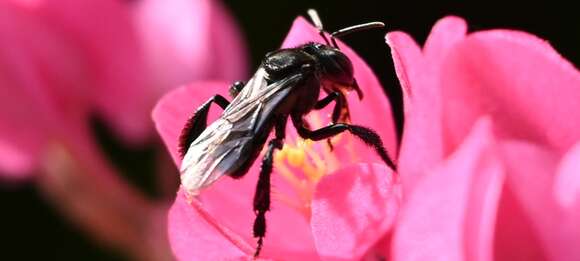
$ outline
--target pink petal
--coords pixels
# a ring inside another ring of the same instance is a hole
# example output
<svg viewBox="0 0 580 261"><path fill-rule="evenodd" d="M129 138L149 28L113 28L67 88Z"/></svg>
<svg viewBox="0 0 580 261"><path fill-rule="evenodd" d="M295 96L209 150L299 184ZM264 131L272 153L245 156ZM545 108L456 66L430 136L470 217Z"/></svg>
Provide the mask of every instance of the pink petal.
<svg viewBox="0 0 580 261"><path fill-rule="evenodd" d="M554 193L556 201L562 209L562 218L561 223L565 225L569 230L565 232L571 233L570 240L580 241L580 179L578 178L580 157L580 146L578 142L564 157L561 161L558 168L558 172L555 178L554 187Z"/></svg>
<svg viewBox="0 0 580 261"><path fill-rule="evenodd" d="M394 129L394 123L388 99L383 89L371 68L351 48L339 41L337 41L341 49L349 58L353 64L356 78L365 95L364 99L360 101L355 94L351 94L348 100L352 118L354 124L366 126L375 130L379 133L390 156L394 158L397 146L396 141L396 135ZM294 22L291 29L282 45L283 48L295 47L308 42L316 42L325 43L316 29L302 17L298 17ZM379 158L364 144L357 142L355 151L368 152L366 155L357 161L376 162L381 162ZM369 113L369 111L376 111L382 113Z"/></svg>
<svg viewBox="0 0 580 261"><path fill-rule="evenodd" d="M1 175L11 180L15 179L29 177L36 166L39 152L39 148L35 147L28 147L22 148L21 144L13 145L11 141L0 140L0 175Z"/></svg>
<svg viewBox="0 0 580 261"><path fill-rule="evenodd" d="M161 98L153 110L152 115L157 130L175 162L176 166L180 166L181 160L178 151L178 143L181 132L189 117L192 117L197 108L215 94L220 94L225 97L228 97L228 92L229 84L221 82L196 82L196 83L178 88L170 92ZM208 119L208 124L221 115L221 108L216 105L212 105L213 109L211 109Z"/></svg>
<svg viewBox="0 0 580 261"><path fill-rule="evenodd" d="M91 98L100 113L110 121L114 128L124 136L124 140L131 142L143 141L151 132L149 114L155 98L151 92L150 79L141 56L141 51L136 34L131 23L129 10L121 1L109 0L82 2L71 0L63 0L56 3L45 1L39 1L33 5L28 5L29 10L46 19L45 23L61 33L71 43L81 50L80 56L83 60L85 77L88 81L75 83L86 88L86 95Z"/></svg>
<svg viewBox="0 0 580 261"><path fill-rule="evenodd" d="M387 34L386 39L391 48L397 74L402 86L408 94L406 98L406 121L399 160L403 184L408 190L417 180L421 174L431 169L443 158L443 137L441 87L442 82L439 77L441 66L448 53L453 52L453 47L465 37L466 29L465 21L456 17L446 17L437 22L433 28L426 43L423 54L415 42L407 35L401 32L395 32Z"/></svg>
<svg viewBox="0 0 580 261"><path fill-rule="evenodd" d="M385 259L387 260L391 257L391 253L393 233L391 232L385 235L366 253L362 258L362 260L381 260Z"/></svg>
<svg viewBox="0 0 580 261"><path fill-rule="evenodd" d="M217 222L230 228L246 242L251 242L252 246L256 240L252 235L252 226L255 215L252 209L252 201L255 190L260 163L255 163L245 176L239 180L235 180L229 177L224 177L203 192L200 196L203 205L212 216L216 218ZM214 94L218 93L227 97L226 93L229 85L225 83L209 82L205 83L197 83L174 90L162 98L153 111L153 117L158 131L177 165L181 163L177 150L178 137L188 117L192 115L196 108ZM311 257L316 255L312 238L309 229L308 220L298 212L286 205L274 199L272 203L272 210L267 213L268 230L263 249L263 257L278 257L282 256L300 258ZM274 174L272 178L273 189L279 189L287 184L279 176ZM221 111L218 107L210 111L209 122L216 118Z"/></svg>
<svg viewBox="0 0 580 261"><path fill-rule="evenodd" d="M1 2L0 7L0 16L3 22L0 23L0 87L0 103L3 107L0 111L0 141L2 149L0 163L1 172L16 175L31 174L36 165L42 149L51 133L51 128L64 125L63 123L84 114L88 108L82 86L82 66L76 58L78 54L78 50L67 42L54 30L44 24L42 18L31 14L26 10L10 2Z"/></svg>
<svg viewBox="0 0 580 261"><path fill-rule="evenodd" d="M554 181L553 174L557 169L557 154L545 148L522 142L509 142L502 145L502 152L508 172L507 179L508 190L512 193L516 202L528 221L531 229L538 239L530 238L526 240L532 241L537 240L541 245L541 251L552 260L580 260L580 251L577 247L577 242L580 242L580 222L571 218L570 213L560 208L552 196L552 190ZM512 240L516 238L521 241L526 239L513 235L506 235ZM508 215L504 213L505 218L513 218ZM506 208L507 212L513 208ZM514 250L505 250L505 252Z"/></svg>
<svg viewBox="0 0 580 261"><path fill-rule="evenodd" d="M536 233L533 228L529 217L522 208L513 192L508 186L504 185L497 212L497 221L495 229L494 243L494 259L500 261L523 260L547 260L544 251Z"/></svg>
<svg viewBox="0 0 580 261"><path fill-rule="evenodd" d="M454 51L455 45L463 41L466 36L467 30L467 24L462 18L453 16L447 16L447 17L440 19L434 26L425 44L424 51L425 57L429 60L430 66L438 67L436 65L441 65L447 56Z"/></svg>
<svg viewBox="0 0 580 261"><path fill-rule="evenodd" d="M212 59L212 73L208 76L211 78L221 79L233 81L237 81L243 79L243 77L248 77L248 72L247 55L248 51L245 45L245 41L237 26L236 22L225 7L220 2L213 0L214 4L210 10L211 28L211 39L213 46L213 51L214 59Z"/></svg>
<svg viewBox="0 0 580 261"><path fill-rule="evenodd" d="M31 173L36 166L37 160L41 153L41 149L48 138L46 134L41 128L44 119L34 120L34 115L39 116L43 116L40 112L36 110L35 102L30 93L26 88L28 84L39 86L31 79L35 79L33 74L29 69L29 63L16 57L21 55L20 51L10 51L16 49L5 45L7 43L6 39L0 39L0 102L2 105L0 112L0 174L13 178L26 176ZM0 24L0 37L6 35L4 29ZM0 3L0 16L4 7Z"/></svg>
<svg viewBox="0 0 580 261"><path fill-rule="evenodd" d="M358 260L391 229L396 217L401 199L400 188L396 181L392 171L382 164L360 164L347 167L324 177L317 186L312 203L311 227L318 252L324 260Z"/></svg>
<svg viewBox="0 0 580 261"><path fill-rule="evenodd" d="M475 33L466 38L447 58L442 75L445 123L446 123L447 150L452 151L461 141L475 120L482 115L491 114L495 123L497 136L529 140L538 143L542 143L557 148L560 153L564 152L580 138L580 121L570 120L570 115L580 110L580 75L575 68L544 41L526 33L506 30L495 30Z"/></svg>
<svg viewBox="0 0 580 261"><path fill-rule="evenodd" d="M554 184L554 195L556 200L560 205L562 207L571 211L575 208L575 213L580 213L580 181L578 173L580 173L580 143L576 143L566 154L560 162Z"/></svg>
<svg viewBox="0 0 580 261"><path fill-rule="evenodd" d="M266 213L267 225L267 231L261 256L267 258L296 260L300 259L315 260L317 256L309 224L308 218L300 212L281 201L277 198L276 194L285 191L284 187L289 185L275 170L272 176L272 195L271 210ZM255 214L252 209L254 193L255 193L260 164L259 159L243 178L237 180L225 176L201 193L200 198L205 208L217 219L219 223L231 228L247 242L254 246L257 239L253 237L252 230Z"/></svg>
<svg viewBox="0 0 580 261"><path fill-rule="evenodd" d="M403 98L405 113L406 114L410 106L413 86L421 86L421 84L416 83L421 81L421 72L425 67L420 47L417 44L409 35L403 32L396 31L387 33L385 40L390 47L396 73L402 88Z"/></svg>
<svg viewBox="0 0 580 261"><path fill-rule="evenodd" d="M508 181L502 193L502 197L498 209L498 220L496 228L495 243L495 257L499 260L547 260L545 251L534 227L532 218L527 210L525 205L521 203L517 189L535 192L543 186L537 183L547 182L545 172L552 168L555 163L553 156L532 145L513 142L503 143L505 158L508 166L512 168L508 176ZM527 182L518 185L516 180L509 175L522 175L524 171L530 171ZM544 207L546 202L549 202L549 199L542 202L533 202ZM517 171L516 164L522 165L521 170ZM513 164L509 164L512 160L516 160ZM510 177L513 180L510 185ZM533 181L533 185L528 183Z"/></svg>
<svg viewBox="0 0 580 261"><path fill-rule="evenodd" d="M158 86L154 86L158 92L163 93L177 86L188 83L194 80L211 79L232 81L245 80L240 77L246 77L245 50L241 38L234 23L227 12L218 1L202 0L179 0L171 1L147 0L135 3L135 21L143 47Z"/></svg>
<svg viewBox="0 0 580 261"><path fill-rule="evenodd" d="M481 119L474 127L470 135L456 152L446 161L418 182L403 207L393 241L393 256L395 260L492 260L492 242L496 211L503 181L502 167L495 154L489 119Z"/></svg>
<svg viewBox="0 0 580 261"><path fill-rule="evenodd" d="M248 255L236 246L234 242L228 241L222 233L214 227L210 225L207 220L195 207L188 203L184 193L180 191L177 196L176 200L169 212L168 219L168 233L171 246L175 255L178 260L231 260L236 258L240 259Z"/></svg>

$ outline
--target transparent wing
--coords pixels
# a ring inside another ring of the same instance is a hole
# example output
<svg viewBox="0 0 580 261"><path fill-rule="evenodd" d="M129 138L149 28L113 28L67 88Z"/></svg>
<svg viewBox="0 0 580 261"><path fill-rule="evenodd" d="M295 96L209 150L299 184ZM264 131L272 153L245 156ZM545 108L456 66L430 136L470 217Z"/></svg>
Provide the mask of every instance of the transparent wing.
<svg viewBox="0 0 580 261"><path fill-rule="evenodd" d="M302 74L295 74L274 83L268 84L266 80L267 74L263 69L259 69L242 90L224 111L220 118L208 126L190 146L184 157L181 166L181 179L182 185L188 193L195 194L201 189L210 185L220 177L234 172L246 162L260 148L256 148L255 134L263 130L268 119L276 108L299 82L302 78Z"/></svg>

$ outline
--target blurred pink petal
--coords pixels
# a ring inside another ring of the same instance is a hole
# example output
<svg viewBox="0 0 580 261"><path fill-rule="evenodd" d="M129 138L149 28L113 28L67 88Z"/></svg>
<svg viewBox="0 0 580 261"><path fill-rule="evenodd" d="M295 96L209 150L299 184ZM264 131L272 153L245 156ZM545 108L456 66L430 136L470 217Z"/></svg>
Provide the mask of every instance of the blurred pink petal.
<svg viewBox="0 0 580 261"><path fill-rule="evenodd" d="M241 36L229 15L218 0L173 0L169 1L157 0L146 0L135 3L135 19L138 32L153 73L158 82L158 93L164 93L177 86L201 79L235 81L247 77L246 66L246 53Z"/></svg>
<svg viewBox="0 0 580 261"><path fill-rule="evenodd" d="M83 2L72 0L61 0L57 4L46 1L40 1L30 7L30 11L44 19L46 24L60 32L62 37L80 49L85 71L85 80L76 83L86 89L88 96L97 108L113 125L123 136L124 140L132 142L143 141L151 131L148 115L155 97L151 96L151 80L146 72L138 39L133 27L129 11L122 2L110 0ZM124 105L120 113L119 103Z"/></svg>
<svg viewBox="0 0 580 261"><path fill-rule="evenodd" d="M393 256L395 260L492 260L492 242L497 204L500 196L503 179L503 173L501 163L498 159L494 150L494 138L492 137L489 119L482 119L477 123L469 136L455 153L420 180L403 206L393 241Z"/></svg>
<svg viewBox="0 0 580 261"><path fill-rule="evenodd" d="M26 147L24 148L20 147L16 147L12 144L0 140L0 167L2 170L1 174L5 176L10 179L16 179L26 177L32 174L32 170L35 164L35 159L34 155L38 154L38 147ZM15 146L21 146L21 143Z"/></svg>
<svg viewBox="0 0 580 261"><path fill-rule="evenodd" d="M0 7L0 16L3 21L0 25L0 100L2 106L0 113L0 159L0 173L14 176L30 175L35 168L46 141L54 127L61 126L64 120L74 121L86 112L83 92L84 88L77 87L82 78L82 70L76 58L78 50L63 40L57 32L43 24L41 19L14 5L9 2L1 2Z"/></svg>
<svg viewBox="0 0 580 261"><path fill-rule="evenodd" d="M203 1L204 8L196 8L197 1L143 1L132 4L111 0L84 2L64 0L55 3L43 0L29 1L11 0L0 3L1 19L6 22L0 24L0 60L3 109L0 115L0 164L1 172L17 175L34 171L47 139L55 139L56 134L66 137L62 130L75 130L88 123L89 112L97 111L123 136L122 140L129 143L144 142L151 134L150 112L156 99L177 82L187 81L201 77L228 80L240 79L245 71L243 44L231 19L222 6L214 1ZM159 43L166 55L173 45L195 49L193 44L213 46L210 53L206 50L195 53L178 52L175 56L154 54L160 50L149 47ZM153 4L181 12L173 13L162 12L148 20L146 15L152 11L142 12L138 11ZM202 19L194 24L184 23L183 27L174 26L175 20ZM160 23L165 27L153 26L146 28L142 27L145 22ZM216 47L214 41L228 41L227 46ZM210 57L221 57L219 61L203 58L200 54ZM159 70L153 64L163 64L163 70ZM181 33L187 37L171 37ZM151 33L158 38L146 37ZM195 63L195 68L185 65ZM198 75L202 68L205 73Z"/></svg>
<svg viewBox="0 0 580 261"><path fill-rule="evenodd" d="M318 185L312 204L311 227L317 250L324 260L359 260L369 249L373 245L390 230L395 220L401 198L399 185L393 172L384 165L374 164L358 164L343 168L338 171L323 178Z"/></svg>
<svg viewBox="0 0 580 261"><path fill-rule="evenodd" d="M58 28L53 26L44 15L36 13L38 5L22 5L9 1L2 1L0 7L0 92L0 175L9 175L10 181L36 174L36 185L41 194L73 222L92 234L92 238L100 240L110 246L119 247L136 256L167 257L168 247L164 243L149 247L150 236L161 241L165 237L149 234L149 205L114 172L103 158L88 129L88 112L91 107L89 89L85 84L90 81L87 76L88 68L80 47ZM160 255L153 254L160 249Z"/></svg>
<svg viewBox="0 0 580 261"><path fill-rule="evenodd" d="M404 188L409 189L421 174L435 166L443 157L443 136L441 92L439 74L443 61L447 54L453 50L454 46L464 38L467 29L464 21L455 17L449 17L439 21L433 28L428 38L423 53L415 43L407 34L400 32L392 32L387 34L386 39L391 48L396 71L405 93L406 119L402 141L407 149L401 150L399 158L401 173L407 173L402 176ZM415 164L419 161L423 164Z"/></svg>
<svg viewBox="0 0 580 261"><path fill-rule="evenodd" d="M77 141L64 144L53 143L48 146L46 155L41 163L42 173L36 177L35 184L46 200L73 224L78 226L86 233L90 234L91 239L99 241L106 246L117 248L139 260L168 260L171 253L166 236L157 229L161 223L159 212L166 207L155 204L151 204L134 189L124 182L107 163L100 154L95 152L99 149L90 139L80 137L83 132L70 133L69 139Z"/></svg>
<svg viewBox="0 0 580 261"><path fill-rule="evenodd" d="M34 0L30 1L13 0L0 2L0 105L0 173L22 178L24 174L40 173L35 180L39 188L62 212L97 238L133 254L138 260L166 260L168 252L165 237L158 235L153 227L160 221L151 221L161 208L149 202L121 179L103 158L92 138L89 126L91 112L97 111L123 136L121 140L129 143L144 142L151 134L150 110L159 95L173 85L172 70L183 66L176 61L163 71L170 75L163 79L156 79L150 67L145 40L158 41L160 39L142 39L132 12L133 5L122 1L110 0L83 2L67 0L55 1ZM196 41L212 44L214 40L229 40L227 48L213 48L212 56L226 55L229 65L223 66L224 58L218 62L202 60L198 67L209 71L201 77L242 77L244 57L234 25L223 8L209 1L209 10L198 10L208 13L203 23L186 26ZM216 29L200 35L190 28L202 25ZM166 37L163 41L182 41L185 39ZM181 14L196 16L194 11ZM187 45L192 42L167 43ZM198 77L190 70L190 78ZM166 20L178 18L170 15ZM166 31L177 27L167 27ZM195 56L186 59L196 60ZM171 57L175 60L184 57Z"/></svg>
<svg viewBox="0 0 580 261"><path fill-rule="evenodd" d="M19 175L37 173L41 159L47 151L47 143L65 142L61 138L72 140L71 136L83 131L88 121L88 113L92 106L91 98L96 96L92 93L99 84L94 85L94 76L100 73L100 69L95 67L88 55L91 51L81 40L79 36L68 30L72 27L82 25L73 21L60 23L59 19L72 19L64 10L68 10L75 13L70 15L83 16L75 6L70 10L71 6L65 2L50 5L41 1L32 4L28 2L6 1L1 4L0 13L5 22L0 25L1 50L0 55L0 64L3 68L1 79L3 83L1 92L7 94L1 96L3 108L1 115L0 138L3 144L3 152L12 150L17 156L1 155L3 163L14 164L1 172L13 172ZM119 108L120 102L115 105L116 115ZM108 97L115 96L114 92L108 92ZM64 13L60 18L60 10ZM143 111L143 115L148 115Z"/></svg>
<svg viewBox="0 0 580 261"><path fill-rule="evenodd" d="M221 3L221 1L212 0L213 5L210 11L211 26L210 39L214 56L211 63L212 69L207 77L211 79L223 79L232 81L236 81L249 76L248 67L248 50L245 45L245 39L236 25L236 22L227 10Z"/></svg>
<svg viewBox="0 0 580 261"><path fill-rule="evenodd" d="M4 51L8 49L3 44L7 42L0 38L0 57L4 57L0 61L0 102L7 107L0 111L0 128L0 175L7 175L12 178L23 177L30 175L34 169L37 162L37 158L41 152L41 148L45 145L46 135L36 124L42 123L43 119L33 120L33 115L41 115L34 110L35 106L34 101L26 98L26 91L21 88L20 82L28 78L24 75L26 70L20 69L27 66L16 59L12 60L8 60ZM12 90L6 86L20 86ZM0 35L4 35L2 31L2 27L0 22ZM0 4L0 17L2 14L2 4Z"/></svg>
<svg viewBox="0 0 580 261"><path fill-rule="evenodd" d="M310 221L312 195L316 194L319 177L314 177L312 173L307 173L305 166L286 166L288 160L282 151L277 154L282 161L275 160L275 172L272 178L272 208L267 214L268 230L261 256L266 258L285 259L318 259L319 254L315 246ZM252 226L255 214L252 210L252 202L260 163L255 163L245 176L237 181L225 176L200 194L200 211L209 213L219 227L225 227L244 243L237 245L243 252L249 255L242 245L249 244L254 248L256 239L252 235ZM177 164L181 163L177 153L177 144L178 136L187 119L199 105L212 95L218 93L225 94L229 83L211 84L202 82L192 84L169 93L157 104L153 116L157 129ZM362 60L347 47L343 45L345 51L354 64L357 79L370 100L362 102L352 99L351 104L353 120L358 124L372 126L384 138L391 153L396 151L394 130L387 99L374 75ZM324 145L315 144L305 149L308 153L297 147L298 141L296 133L290 126L285 146L297 150L307 158L310 152L322 158L331 157L333 161L321 161L324 166L313 165L311 171L323 176L352 162L368 161L373 162L380 162L377 156L371 155L373 151L358 141L354 141L350 156L345 148L351 144L336 145L336 150L344 153L329 153ZM320 37L315 29L302 18L297 18L282 47L292 47L311 41L321 41ZM388 224L381 223L384 227L378 230L369 230L370 226L359 228L362 244L357 251L361 252L378 242L389 227ZM319 119L318 125L323 125L328 121L328 117L317 112L313 112L310 119ZM170 218L170 233L177 233L177 227L189 225ZM200 254L181 251L175 253L181 259L188 259ZM175 251L182 243L175 240L186 240L178 234L171 236ZM389 112L381 117L368 114L369 106L374 110L380 110ZM359 195L373 192L374 187L365 187L368 191L356 190ZM353 245L343 245L347 248L343 253L353 249ZM215 119L216 113L210 116L210 122ZM396 213L389 213L389 217L393 217ZM188 222L200 222L192 219ZM222 240L229 240L226 235ZM345 238L349 235L339 235Z"/></svg>

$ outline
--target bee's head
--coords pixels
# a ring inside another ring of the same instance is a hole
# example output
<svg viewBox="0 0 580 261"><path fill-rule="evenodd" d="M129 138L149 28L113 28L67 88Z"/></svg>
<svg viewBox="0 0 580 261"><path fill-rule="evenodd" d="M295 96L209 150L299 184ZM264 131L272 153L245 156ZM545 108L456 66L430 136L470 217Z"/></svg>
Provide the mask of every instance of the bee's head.
<svg viewBox="0 0 580 261"><path fill-rule="evenodd" d="M362 98L362 93L354 77L354 71L351 60L340 50L331 46L319 43L308 43L302 46L303 51L315 57L318 62L319 69L322 82L331 86L325 86L328 88L335 91L348 91L355 90L360 98Z"/></svg>
<svg viewBox="0 0 580 261"><path fill-rule="evenodd" d="M303 51L313 56L317 59L320 72L321 81L328 83L333 86L326 86L332 89L341 89L335 91L341 91L343 90L348 91L355 90L360 98L362 98L362 93L354 77L354 72L352 63L348 57L343 52L338 49L325 44L315 43L309 43L302 46Z"/></svg>
<svg viewBox="0 0 580 261"><path fill-rule="evenodd" d="M349 58L339 50L330 46L318 43L307 43L302 48L303 51L313 56L317 59L321 75L322 80L329 81L336 84L344 86L352 86L354 79L353 70L353 66Z"/></svg>

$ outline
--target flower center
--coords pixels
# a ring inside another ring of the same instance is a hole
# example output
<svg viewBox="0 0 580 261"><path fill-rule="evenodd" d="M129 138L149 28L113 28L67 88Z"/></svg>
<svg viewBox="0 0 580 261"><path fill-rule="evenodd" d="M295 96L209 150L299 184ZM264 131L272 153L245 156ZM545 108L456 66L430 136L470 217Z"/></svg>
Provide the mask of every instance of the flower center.
<svg viewBox="0 0 580 261"><path fill-rule="evenodd" d="M346 162L356 161L357 157L351 145L352 139L349 135L343 135L341 134L330 138L332 144L335 149L341 146L348 152L348 159L343 159L333 152L326 141L315 142L311 140L299 138L294 139L290 138L286 141L283 148L274 154L274 165L277 173L292 189L294 196L272 187L272 196L277 200L291 207L309 219L311 212L310 206L313 198L316 186L322 177L337 170ZM318 128L323 125L317 113L312 113L309 118L309 122L313 128Z"/></svg>

